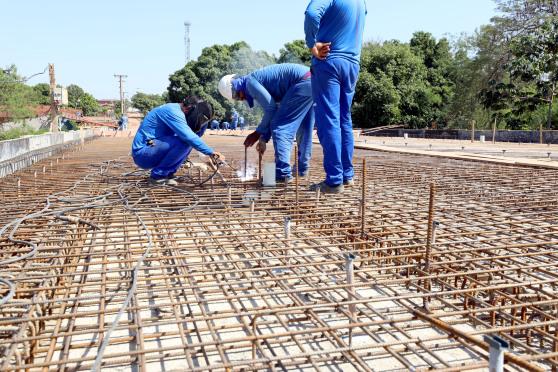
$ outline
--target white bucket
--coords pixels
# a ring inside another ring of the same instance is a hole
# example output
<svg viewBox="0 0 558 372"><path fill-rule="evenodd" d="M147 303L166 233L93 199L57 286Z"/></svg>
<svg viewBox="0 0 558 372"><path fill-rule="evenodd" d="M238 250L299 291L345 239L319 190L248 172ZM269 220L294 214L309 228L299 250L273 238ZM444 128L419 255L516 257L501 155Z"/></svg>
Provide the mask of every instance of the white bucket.
<svg viewBox="0 0 558 372"><path fill-rule="evenodd" d="M263 186L276 186L275 173L275 169L276 167L275 162L266 162L265 164L264 162L263 173Z"/></svg>
<svg viewBox="0 0 558 372"><path fill-rule="evenodd" d="M485 143L485 135L480 135L480 141L481 143Z"/></svg>
<svg viewBox="0 0 558 372"><path fill-rule="evenodd" d="M408 139L408 133L404 133L404 139Z"/></svg>

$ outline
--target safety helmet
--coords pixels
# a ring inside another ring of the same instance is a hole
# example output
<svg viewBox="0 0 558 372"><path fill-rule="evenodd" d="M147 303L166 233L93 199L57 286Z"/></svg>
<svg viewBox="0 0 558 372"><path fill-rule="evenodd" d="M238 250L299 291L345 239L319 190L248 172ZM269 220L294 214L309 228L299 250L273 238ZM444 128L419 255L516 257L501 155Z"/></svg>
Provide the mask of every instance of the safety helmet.
<svg viewBox="0 0 558 372"><path fill-rule="evenodd" d="M218 85L218 89L221 95L227 99L231 101L234 101L233 94L232 82L236 76L235 74L230 74L221 78Z"/></svg>

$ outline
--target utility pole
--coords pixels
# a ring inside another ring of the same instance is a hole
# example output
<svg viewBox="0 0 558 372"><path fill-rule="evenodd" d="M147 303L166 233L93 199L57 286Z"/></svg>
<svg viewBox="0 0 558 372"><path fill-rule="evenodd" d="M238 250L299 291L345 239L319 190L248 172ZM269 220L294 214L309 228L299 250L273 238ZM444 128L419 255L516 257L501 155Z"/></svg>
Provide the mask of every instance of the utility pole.
<svg viewBox="0 0 558 372"><path fill-rule="evenodd" d="M124 93L124 88L123 83L124 85L124 79L128 77L127 75L118 74L114 74L114 77L119 79L120 103L121 101L121 115L124 115L125 110Z"/></svg>
<svg viewBox="0 0 558 372"><path fill-rule="evenodd" d="M187 64L190 60L190 31L191 23L189 22L184 22L185 30L185 36L184 40L185 46L185 64Z"/></svg>
<svg viewBox="0 0 558 372"><path fill-rule="evenodd" d="M50 124L50 128L51 132L58 132L57 113L57 105L55 99L55 92L56 86L55 73L54 64L49 64L50 91L50 119L51 123Z"/></svg>

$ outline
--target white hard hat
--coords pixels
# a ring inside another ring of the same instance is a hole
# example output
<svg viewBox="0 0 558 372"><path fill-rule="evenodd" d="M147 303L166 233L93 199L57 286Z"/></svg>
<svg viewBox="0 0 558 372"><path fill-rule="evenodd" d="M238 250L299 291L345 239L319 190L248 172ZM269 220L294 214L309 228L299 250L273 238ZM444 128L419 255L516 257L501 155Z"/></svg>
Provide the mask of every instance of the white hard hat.
<svg viewBox="0 0 558 372"><path fill-rule="evenodd" d="M227 99L233 102L232 82L236 75L232 74L225 76L221 78L218 85L218 89L221 95Z"/></svg>

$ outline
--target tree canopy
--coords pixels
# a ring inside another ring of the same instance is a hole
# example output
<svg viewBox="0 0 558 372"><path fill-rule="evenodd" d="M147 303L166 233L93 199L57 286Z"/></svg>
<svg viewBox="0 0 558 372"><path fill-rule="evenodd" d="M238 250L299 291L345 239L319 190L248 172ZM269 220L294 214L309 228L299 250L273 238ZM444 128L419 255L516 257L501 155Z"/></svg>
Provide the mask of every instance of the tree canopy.
<svg viewBox="0 0 558 372"><path fill-rule="evenodd" d="M354 125L363 128L391 124L400 124L415 128L468 128L471 120L476 120L478 128L487 128L496 120L500 128L517 129L537 129L542 123L548 128L558 129L558 111L556 101L558 77L558 1L524 0L493 0L498 9L497 15L471 35L462 35L456 39L436 38L428 32L418 31L407 41L368 42L363 46L359 78L352 107ZM169 76L169 85L162 95L138 93L132 99L132 104L144 113L164 102L181 102L185 97L197 95L213 104L217 119L228 119L234 108L250 123L254 124L260 119L261 109L250 110L243 102L229 102L217 92L218 79L227 74L246 74L270 64L291 62L311 65L311 54L302 39L285 42L277 57L262 51L256 51L243 41L228 45L215 45L204 48L200 56ZM49 86L44 83L29 86L13 65L0 70L0 111L6 112L17 121L32 115L34 104L49 104ZM68 90L70 107L81 109L85 115L95 115L101 110L93 96L77 85L69 85Z"/></svg>
<svg viewBox="0 0 558 372"><path fill-rule="evenodd" d="M154 94L147 94L139 92L132 96L131 101L133 107L137 109L145 115L152 109L165 103L165 100L162 95Z"/></svg>
<svg viewBox="0 0 558 372"><path fill-rule="evenodd" d="M86 92L80 87L78 85L72 84L67 87L68 95L68 106L82 111L83 115L88 116L93 116L98 114L102 110L96 99L90 94Z"/></svg>
<svg viewBox="0 0 558 372"><path fill-rule="evenodd" d="M312 56L312 54L306 46L305 40L295 40L285 44L283 48L279 52L280 54L278 58L277 63L297 63L306 65L310 67Z"/></svg>
<svg viewBox="0 0 558 372"><path fill-rule="evenodd" d="M41 93L26 84L22 76L18 74L17 69L15 65L11 65L4 69L0 69L0 111L7 114L11 121L19 122L34 115L34 107L41 102Z"/></svg>
<svg viewBox="0 0 558 372"><path fill-rule="evenodd" d="M186 97L195 95L210 102L213 106L216 118L226 118L234 108L250 122L255 122L259 116L259 111L249 110L244 103L232 103L223 98L217 90L218 81L226 74L237 74L242 75L275 62L274 58L265 52L253 51L244 41L230 45L215 45L203 49L200 57L195 61L191 61L183 68L172 74L169 78L170 83L167 89L169 102L180 102Z"/></svg>

